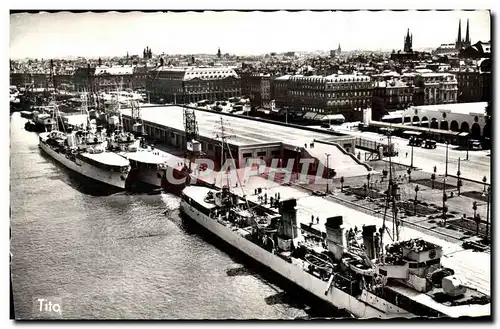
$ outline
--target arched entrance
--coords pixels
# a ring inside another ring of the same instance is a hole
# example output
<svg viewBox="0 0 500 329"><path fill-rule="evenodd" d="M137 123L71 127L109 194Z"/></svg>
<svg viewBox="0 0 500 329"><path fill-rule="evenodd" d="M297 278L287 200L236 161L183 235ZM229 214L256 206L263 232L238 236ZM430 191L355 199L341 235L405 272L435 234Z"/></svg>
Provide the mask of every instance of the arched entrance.
<svg viewBox="0 0 500 329"><path fill-rule="evenodd" d="M449 126L447 121L441 121L440 125L440 129L443 130L449 130Z"/></svg>
<svg viewBox="0 0 500 329"><path fill-rule="evenodd" d="M421 122L422 122L421 126L424 127L429 127L429 124L428 120L429 120L428 118L424 116L425 117L423 117Z"/></svg>
<svg viewBox="0 0 500 329"><path fill-rule="evenodd" d="M480 138L481 136L481 129L478 123L474 123L471 128L471 137L476 138Z"/></svg>
<svg viewBox="0 0 500 329"><path fill-rule="evenodd" d="M459 130L459 125L457 121L456 120L453 120L452 122L451 120L450 129L452 131L458 132Z"/></svg>
<svg viewBox="0 0 500 329"><path fill-rule="evenodd" d="M431 119L430 128L437 129L438 129L438 122L436 118L433 118Z"/></svg>
<svg viewBox="0 0 500 329"><path fill-rule="evenodd" d="M466 122L462 122L460 130L462 132L468 132L470 131L469 124Z"/></svg>
<svg viewBox="0 0 500 329"><path fill-rule="evenodd" d="M413 125L419 126L420 124L420 120L418 116L414 116L413 119Z"/></svg>

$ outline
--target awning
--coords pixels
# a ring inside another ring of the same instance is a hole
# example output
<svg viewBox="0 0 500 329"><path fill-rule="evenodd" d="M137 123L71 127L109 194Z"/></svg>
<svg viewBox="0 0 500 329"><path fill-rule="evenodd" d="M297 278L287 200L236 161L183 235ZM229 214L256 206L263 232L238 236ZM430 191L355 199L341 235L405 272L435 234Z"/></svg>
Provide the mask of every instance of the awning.
<svg viewBox="0 0 500 329"><path fill-rule="evenodd" d="M345 117L341 114L329 114L331 115L326 115L321 118L320 120L323 121L343 121L343 122L345 121Z"/></svg>
<svg viewBox="0 0 500 329"><path fill-rule="evenodd" d="M315 112L308 112L302 117L305 119L312 119L318 114Z"/></svg>

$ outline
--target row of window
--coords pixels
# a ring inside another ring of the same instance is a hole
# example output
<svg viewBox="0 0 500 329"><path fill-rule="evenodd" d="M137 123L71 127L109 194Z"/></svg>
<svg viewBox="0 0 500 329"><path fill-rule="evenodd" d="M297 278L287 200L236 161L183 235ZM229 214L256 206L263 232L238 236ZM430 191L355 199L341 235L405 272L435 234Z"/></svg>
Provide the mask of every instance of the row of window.
<svg viewBox="0 0 500 329"><path fill-rule="evenodd" d="M288 92L290 95L299 96L319 97L323 98L327 97L330 98L334 98L339 97L337 98L346 97L364 97L371 96L372 93L368 91L343 92L333 93L310 92L302 91L297 91L293 90Z"/></svg>

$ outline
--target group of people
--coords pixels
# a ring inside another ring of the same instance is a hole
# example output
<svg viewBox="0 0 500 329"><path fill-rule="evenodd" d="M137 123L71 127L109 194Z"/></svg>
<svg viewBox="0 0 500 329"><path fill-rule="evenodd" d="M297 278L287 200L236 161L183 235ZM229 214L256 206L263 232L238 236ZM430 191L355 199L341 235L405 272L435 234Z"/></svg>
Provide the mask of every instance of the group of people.
<svg viewBox="0 0 500 329"><path fill-rule="evenodd" d="M254 190L254 194L258 196L257 199L259 202L263 202L266 206L268 202L268 196L266 191L262 196L262 189L260 188L258 188ZM281 197L279 192L278 192L274 194L274 198L272 195L269 199L271 208L272 207L278 207L279 202Z"/></svg>

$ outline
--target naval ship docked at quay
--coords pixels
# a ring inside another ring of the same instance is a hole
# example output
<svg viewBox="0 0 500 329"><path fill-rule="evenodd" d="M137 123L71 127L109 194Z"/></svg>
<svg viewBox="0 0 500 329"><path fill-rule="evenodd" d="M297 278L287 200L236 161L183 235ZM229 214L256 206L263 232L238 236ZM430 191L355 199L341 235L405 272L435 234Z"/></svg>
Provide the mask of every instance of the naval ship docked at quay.
<svg viewBox="0 0 500 329"><path fill-rule="evenodd" d="M458 272L441 265L442 247L422 239L399 241L399 225L396 217L392 218L394 232L389 232L385 219L381 228L371 225L364 226L360 232L344 229L342 216L327 217L324 232L297 223L297 199L277 200L268 208L253 203L231 191L229 183L218 188L213 188L188 184L182 191L180 209L181 213L197 223L232 247L337 309L346 311L357 318L407 318L424 317L435 318L482 317L491 315L491 302L489 296L463 283ZM393 243L384 245L384 235L388 235ZM237 173L238 184L243 191L241 180ZM389 184L389 190L396 189L395 184ZM223 135L220 143L224 147L225 140Z"/></svg>

